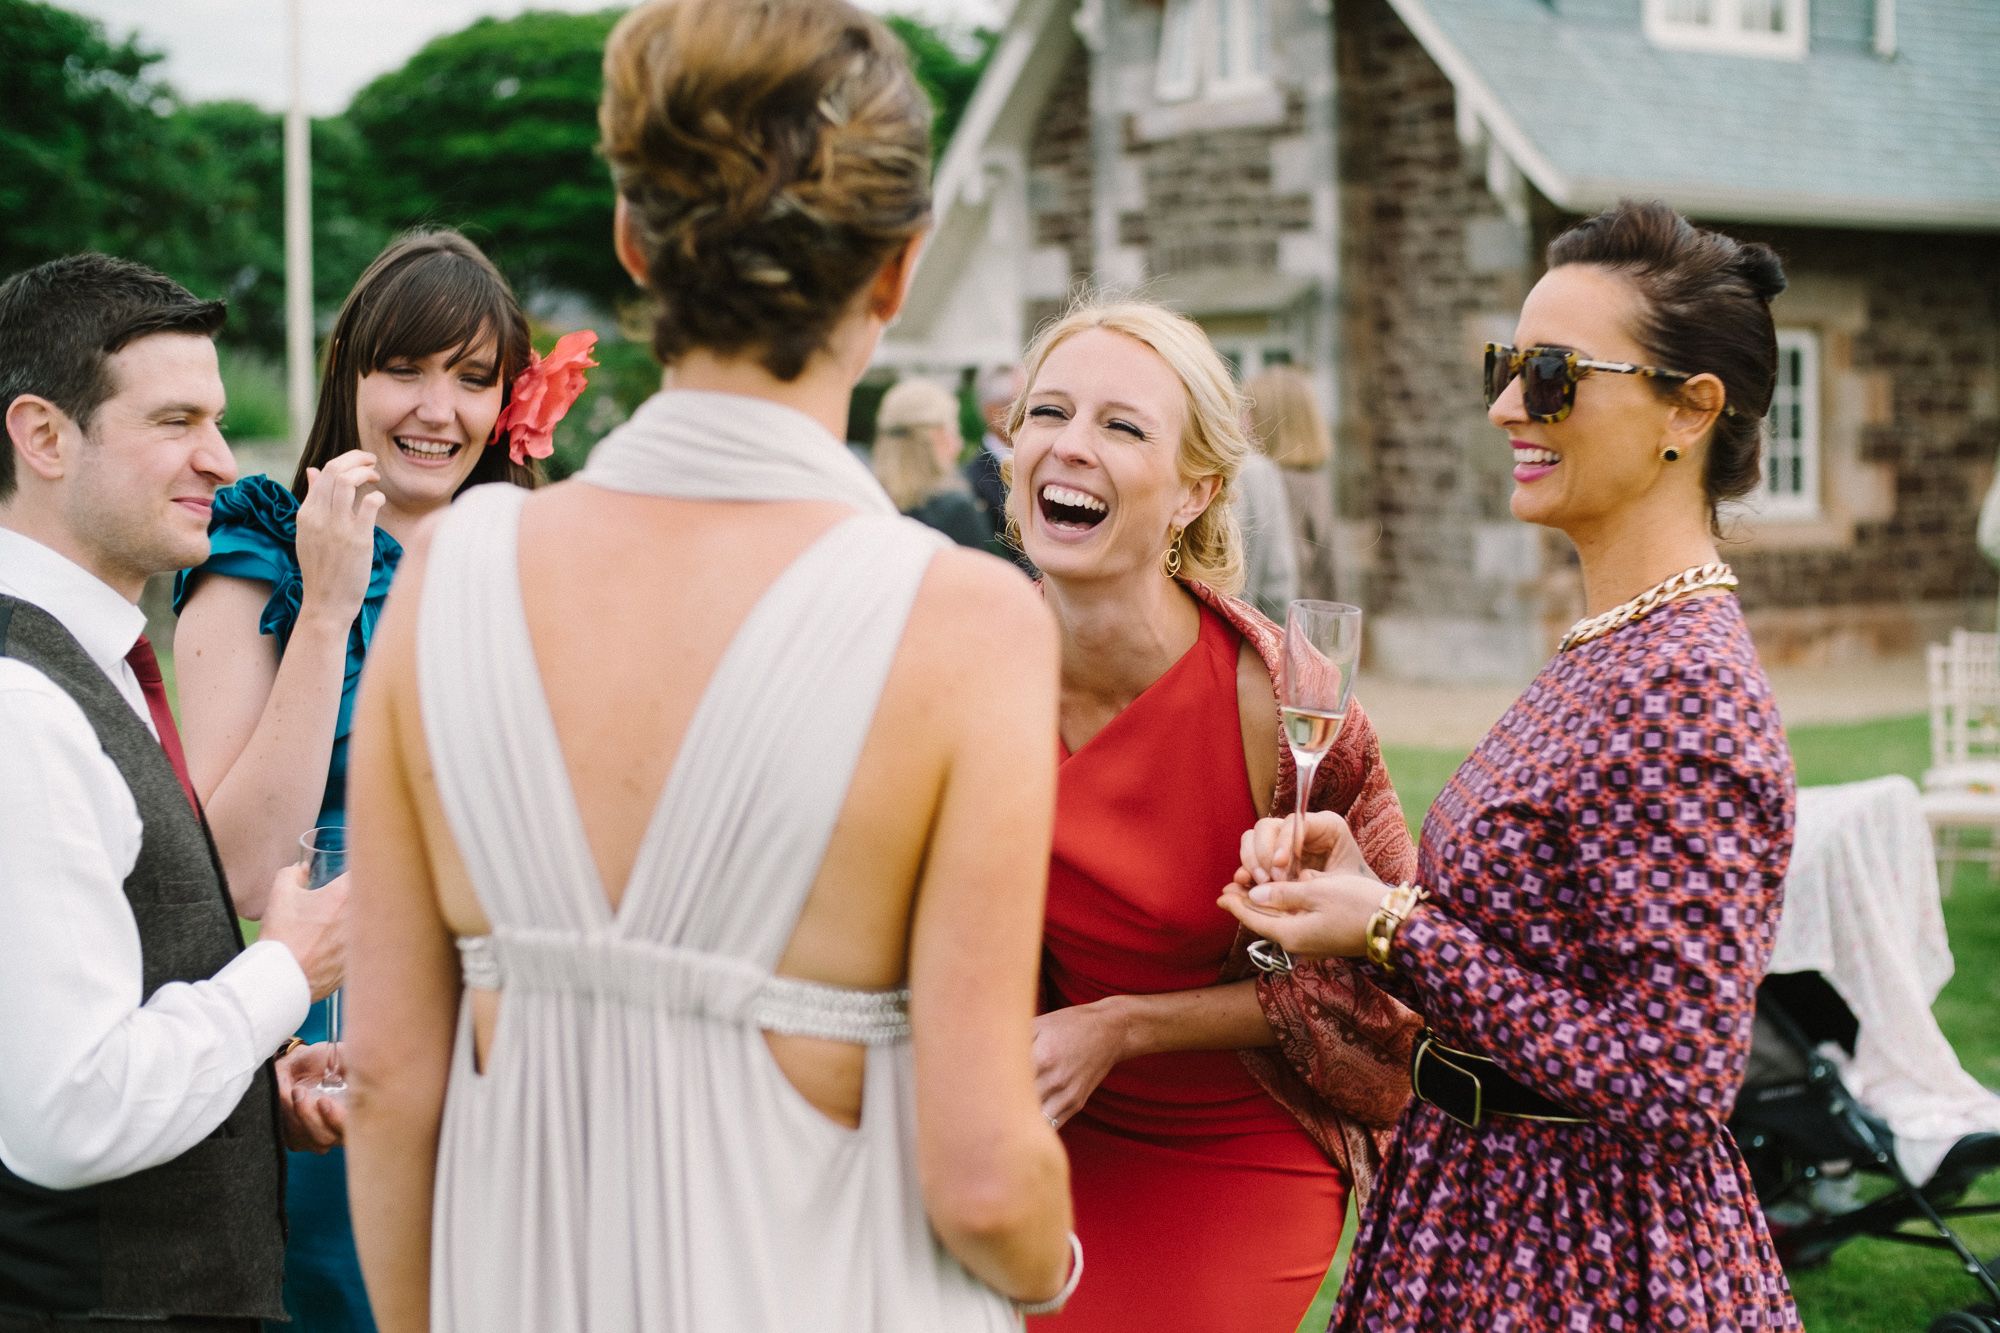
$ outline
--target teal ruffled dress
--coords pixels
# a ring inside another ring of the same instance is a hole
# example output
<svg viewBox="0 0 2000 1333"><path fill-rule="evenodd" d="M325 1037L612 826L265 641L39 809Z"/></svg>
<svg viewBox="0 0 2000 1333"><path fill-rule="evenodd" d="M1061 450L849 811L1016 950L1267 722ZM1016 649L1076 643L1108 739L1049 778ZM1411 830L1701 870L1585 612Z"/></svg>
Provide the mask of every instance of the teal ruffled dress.
<svg viewBox="0 0 2000 1333"><path fill-rule="evenodd" d="M286 1204L288 1227L284 1297L293 1333L373 1333L376 1327L367 1300L353 1237L346 1186L344 1149L324 1154L288 1153ZM296 551L298 503L288 488L263 475L251 475L216 494L210 526L211 554L205 564L178 574L172 601L178 614L195 582L210 572L267 584L273 589L260 618L259 631L274 637L282 656L300 614L304 586ZM348 742L362 664L403 551L396 539L379 528L375 530L371 574L363 604L348 638L345 674L328 771L317 824L345 824ZM315 1002L299 1034L308 1043L325 1039L327 1026L326 1001Z"/></svg>

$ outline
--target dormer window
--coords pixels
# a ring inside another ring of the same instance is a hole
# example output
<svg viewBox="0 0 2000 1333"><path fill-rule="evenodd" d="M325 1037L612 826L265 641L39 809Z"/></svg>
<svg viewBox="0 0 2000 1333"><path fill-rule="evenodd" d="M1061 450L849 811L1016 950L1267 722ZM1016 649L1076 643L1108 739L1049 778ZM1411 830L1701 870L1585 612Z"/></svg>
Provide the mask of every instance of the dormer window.
<svg viewBox="0 0 2000 1333"><path fill-rule="evenodd" d="M1163 102L1190 100L1197 97L1227 97L1268 87L1271 65L1270 0L1165 0L1155 94Z"/></svg>
<svg viewBox="0 0 2000 1333"><path fill-rule="evenodd" d="M1645 0L1644 20L1647 37L1660 47L1781 58L1803 58L1807 51L1808 25L1807 0Z"/></svg>

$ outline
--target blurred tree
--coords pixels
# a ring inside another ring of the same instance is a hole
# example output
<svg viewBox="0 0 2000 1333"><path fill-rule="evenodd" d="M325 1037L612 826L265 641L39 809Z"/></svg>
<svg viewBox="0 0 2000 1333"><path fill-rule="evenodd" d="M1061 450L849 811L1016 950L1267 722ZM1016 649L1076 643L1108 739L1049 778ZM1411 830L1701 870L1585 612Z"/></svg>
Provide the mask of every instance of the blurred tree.
<svg viewBox="0 0 2000 1333"><path fill-rule="evenodd" d="M346 114L316 121L313 127L315 301L325 319L392 233L419 224L459 226L489 251L527 297L572 292L611 310L631 296L608 243L612 195L595 146L602 46L621 10L586 14L530 12L508 20L485 19L427 45L404 66L362 89ZM284 308L282 119L240 101L184 105L151 71L161 57L130 37L114 41L100 22L36 0L0 0L0 239L0 277L57 255L96 248L154 265L203 295L226 296L233 310L225 339L275 356L281 352ZM890 17L937 112L933 142L942 151L994 47L993 32L939 29L912 18ZM626 409L658 383L640 348L603 378Z"/></svg>
<svg viewBox="0 0 2000 1333"><path fill-rule="evenodd" d="M149 262L201 294L223 296L231 305L225 339L275 352L283 346L284 256L282 234L282 128L278 117L246 102L204 102L178 109L160 121L161 147L152 164L156 206L163 221L135 257Z"/></svg>
<svg viewBox="0 0 2000 1333"><path fill-rule="evenodd" d="M917 18L892 14L884 20L910 51L912 67L934 106L933 151L941 157L997 43L998 33L979 27L968 33L934 27Z"/></svg>
<svg viewBox="0 0 2000 1333"><path fill-rule="evenodd" d="M353 166L321 197L387 232L425 224L458 226L481 244L523 292L569 290L606 306L631 290L609 246L612 199L605 167L594 151L603 44L620 10L587 14L529 12L507 20L486 19L425 45L402 69L376 79L357 94L345 118L356 139Z"/></svg>
<svg viewBox="0 0 2000 1333"><path fill-rule="evenodd" d="M167 92L147 74L160 57L129 39L113 43L100 23L33 0L0 0L0 157L0 274L10 273L57 256L93 247L135 255L143 238L164 221L155 207L162 110L172 105Z"/></svg>

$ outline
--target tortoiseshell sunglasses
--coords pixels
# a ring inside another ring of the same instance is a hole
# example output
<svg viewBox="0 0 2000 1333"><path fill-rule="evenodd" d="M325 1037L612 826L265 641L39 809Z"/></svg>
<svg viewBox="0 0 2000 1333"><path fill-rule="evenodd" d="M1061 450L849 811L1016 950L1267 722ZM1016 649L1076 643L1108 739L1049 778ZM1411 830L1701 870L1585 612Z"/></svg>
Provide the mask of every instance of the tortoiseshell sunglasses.
<svg viewBox="0 0 2000 1333"><path fill-rule="evenodd" d="M1692 379L1692 373L1634 364L1583 359L1572 350L1539 346L1516 350L1507 344L1485 343L1485 401L1490 408L1517 375L1522 378L1524 411L1531 421L1546 423L1562 422L1574 408L1577 382L1589 373L1613 373L1680 381ZM1725 406L1724 413L1734 413L1733 407Z"/></svg>

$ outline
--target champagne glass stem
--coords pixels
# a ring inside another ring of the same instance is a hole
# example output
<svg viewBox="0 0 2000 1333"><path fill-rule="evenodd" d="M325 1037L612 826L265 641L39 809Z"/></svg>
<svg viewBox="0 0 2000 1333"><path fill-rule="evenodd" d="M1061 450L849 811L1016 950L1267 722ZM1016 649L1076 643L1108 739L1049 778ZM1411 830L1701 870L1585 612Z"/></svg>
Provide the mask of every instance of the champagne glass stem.
<svg viewBox="0 0 2000 1333"><path fill-rule="evenodd" d="M1305 820L1317 769L1323 756L1315 754L1301 756L1294 752L1297 773L1291 853L1287 877L1294 880L1302 878L1305 847Z"/></svg>
<svg viewBox="0 0 2000 1333"><path fill-rule="evenodd" d="M340 1042L342 1031L342 990L336 989L327 996L327 1029L328 1051L319 1089L326 1093L340 1093L345 1091L346 1085Z"/></svg>

